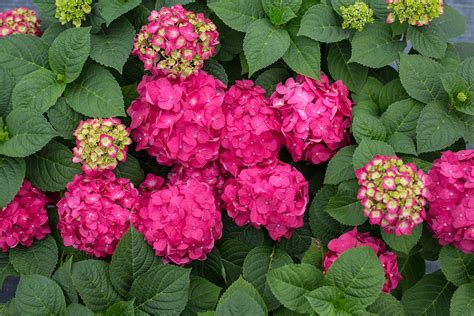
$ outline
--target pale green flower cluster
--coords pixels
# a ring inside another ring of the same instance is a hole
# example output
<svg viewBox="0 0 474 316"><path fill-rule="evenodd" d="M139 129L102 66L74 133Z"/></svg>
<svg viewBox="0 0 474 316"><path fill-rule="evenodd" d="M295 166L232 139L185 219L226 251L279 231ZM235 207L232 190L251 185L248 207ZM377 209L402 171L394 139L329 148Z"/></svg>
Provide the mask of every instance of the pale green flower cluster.
<svg viewBox="0 0 474 316"><path fill-rule="evenodd" d="M408 20L409 25L420 26L427 25L431 21L444 13L444 0L388 0L387 9L393 11L388 15L387 20L388 24L394 22L397 17L401 24Z"/></svg>
<svg viewBox="0 0 474 316"><path fill-rule="evenodd" d="M58 18L61 23L64 24L71 22L77 27L80 27L82 23L86 18L86 15L91 13L92 0L56 0L56 12L55 17Z"/></svg>
<svg viewBox="0 0 474 316"><path fill-rule="evenodd" d="M343 20L342 28L345 29L349 28L358 30L359 32L363 31L366 24L374 23L374 12L366 3L361 1L358 1L353 4L347 7L343 6L340 9L342 14Z"/></svg>

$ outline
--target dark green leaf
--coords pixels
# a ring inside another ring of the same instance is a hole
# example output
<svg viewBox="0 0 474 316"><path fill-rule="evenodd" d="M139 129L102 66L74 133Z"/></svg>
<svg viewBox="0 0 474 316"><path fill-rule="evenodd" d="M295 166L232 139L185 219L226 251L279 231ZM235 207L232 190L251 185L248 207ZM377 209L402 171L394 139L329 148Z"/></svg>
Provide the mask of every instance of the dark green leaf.
<svg viewBox="0 0 474 316"><path fill-rule="evenodd" d="M336 153L336 154L330 161L327 167L324 182L324 184L332 184L336 185L343 181L348 180L355 178L354 169L352 163L352 158L355 150L357 146L353 145L345 147Z"/></svg>
<svg viewBox="0 0 474 316"><path fill-rule="evenodd" d="M190 294L189 299L186 306L185 312L196 313L204 312L210 310L214 310L218 301L221 290L221 288L201 277L191 276L190 287Z"/></svg>
<svg viewBox="0 0 474 316"><path fill-rule="evenodd" d="M412 99L407 99L391 104L381 118L386 128L389 135L392 135L396 133L400 133L405 134L411 138L415 138L416 134L416 128L419 117L423 109L423 105Z"/></svg>
<svg viewBox="0 0 474 316"><path fill-rule="evenodd" d="M66 139L73 139L73 132L77 127L79 123L83 118L83 116L72 109L66 102L65 98L61 97L53 107L48 110L47 115L51 124L62 137Z"/></svg>
<svg viewBox="0 0 474 316"><path fill-rule="evenodd" d="M24 159L18 158L13 158L2 156L0 154L0 186L3 190L0 190L0 209L8 205L8 204L14 197L19 190L23 182L25 176L25 172L26 168Z"/></svg>
<svg viewBox="0 0 474 316"><path fill-rule="evenodd" d="M404 316L405 314L403 309L403 305L397 299L391 295L387 293L382 293L373 304L367 307L367 310L372 313L379 315L388 316Z"/></svg>
<svg viewBox="0 0 474 316"><path fill-rule="evenodd" d="M58 259L58 249L55 240L51 236L47 236L45 239L38 241L34 241L31 247L20 246L10 249L10 261L16 271L23 275L30 274L36 274L43 275L47 277L51 276L56 266Z"/></svg>
<svg viewBox="0 0 474 316"><path fill-rule="evenodd" d="M352 124L352 132L357 142L360 143L364 139L370 139L374 140L385 141L387 136L386 129L381 120L377 117L365 113L361 113L354 116Z"/></svg>
<svg viewBox="0 0 474 316"><path fill-rule="evenodd" d="M41 275L23 275L20 280L16 293L16 307L21 315L58 315L65 311L66 307L65 299L60 287L55 282L48 278Z"/></svg>
<svg viewBox="0 0 474 316"><path fill-rule="evenodd" d="M216 315L236 316L241 315L256 315L254 316L268 315L267 309L263 300L256 289L249 283L242 278L240 278L232 284L222 296L217 306Z"/></svg>
<svg viewBox="0 0 474 316"><path fill-rule="evenodd" d="M264 17L265 13L260 0L208 0L208 7L213 10L220 19L230 27L241 32L246 32L249 26L254 22Z"/></svg>
<svg viewBox="0 0 474 316"><path fill-rule="evenodd" d="M327 43L339 42L349 37L349 32L342 29L340 19L332 9L331 7L323 4L318 4L313 6L307 11L303 17L298 35L302 36L306 36L314 40Z"/></svg>
<svg viewBox="0 0 474 316"><path fill-rule="evenodd" d="M52 279L58 283L62 290L68 303L79 303L78 295L73 283L71 275L73 260L71 256L65 263L54 272Z"/></svg>
<svg viewBox="0 0 474 316"><path fill-rule="evenodd" d="M441 269L448 280L457 286L474 281L474 254L467 254L457 249L452 246L446 246L441 249L439 258Z"/></svg>
<svg viewBox="0 0 474 316"><path fill-rule="evenodd" d="M406 134L401 133L397 132L397 133L390 135L387 140L387 143L392 146L397 153L401 153L410 154L415 156L417 155L416 146L414 140Z"/></svg>
<svg viewBox="0 0 474 316"><path fill-rule="evenodd" d="M393 148L388 144L380 141L364 139L355 150L353 158L353 164L355 170L359 169L374 158L375 155L395 156L395 152Z"/></svg>
<svg viewBox="0 0 474 316"><path fill-rule="evenodd" d="M445 54L447 47L447 39L443 31L440 27L432 23L425 26L420 27L414 26L409 27L407 33L408 39L413 43L413 48L423 55L427 57L438 58L442 58Z"/></svg>
<svg viewBox="0 0 474 316"><path fill-rule="evenodd" d="M12 109L12 93L15 86L15 78L10 71L5 68L0 67L0 117L5 117Z"/></svg>
<svg viewBox="0 0 474 316"><path fill-rule="evenodd" d="M140 5L142 0L98 0L97 8L101 16L105 21L108 27L114 20Z"/></svg>
<svg viewBox="0 0 474 316"><path fill-rule="evenodd" d="M394 234L385 233L382 229L381 233L382 237L386 244L388 244L392 249L408 254L413 247L417 244L421 236L422 232L422 225L418 225L413 230L410 235L397 236Z"/></svg>
<svg viewBox="0 0 474 316"><path fill-rule="evenodd" d="M455 292L451 300L450 315L453 316L465 316L474 314L474 283L469 284L465 284L459 287Z"/></svg>
<svg viewBox="0 0 474 316"><path fill-rule="evenodd" d="M119 163L117 167L114 171L115 175L118 177L129 179L137 188L145 178L145 174L139 163L139 162L136 158L129 154L127 156L127 161Z"/></svg>
<svg viewBox="0 0 474 316"><path fill-rule="evenodd" d="M287 79L289 75L287 71L285 69L281 68L272 68L265 71L257 77L257 78L255 82L267 91L267 95L271 95L274 91L277 84L281 82L283 82Z"/></svg>

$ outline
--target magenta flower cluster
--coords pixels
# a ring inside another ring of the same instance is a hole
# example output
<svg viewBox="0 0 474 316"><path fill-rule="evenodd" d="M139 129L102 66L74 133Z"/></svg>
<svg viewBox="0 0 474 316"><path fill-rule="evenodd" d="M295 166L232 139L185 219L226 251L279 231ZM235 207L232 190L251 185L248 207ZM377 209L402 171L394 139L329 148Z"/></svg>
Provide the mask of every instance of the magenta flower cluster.
<svg viewBox="0 0 474 316"><path fill-rule="evenodd" d="M444 152L440 158L435 161L429 173L430 183L428 186L431 194L429 201L428 223L430 228L441 245L453 244L457 248L466 253L474 253L474 150L466 150L457 152L448 151Z"/></svg>
<svg viewBox="0 0 474 316"><path fill-rule="evenodd" d="M271 97L271 105L277 109L282 121L281 132L294 161L299 161L303 160L314 164L318 164L328 161L338 150L349 143L349 129L352 116L352 103L348 96L347 87L339 80L330 85L329 78L321 72L321 80L319 81L300 75L295 80L291 78L287 80L285 84L281 83L277 85L276 90Z"/></svg>
<svg viewBox="0 0 474 316"><path fill-rule="evenodd" d="M294 229L298 228L303 226L303 217L308 201L308 183L300 172L290 165L278 161L268 166L257 166L244 169L234 178L227 181L222 197L229 216L234 219L235 223L240 226L250 224L256 228L265 227L273 240L279 240L283 237L290 238Z"/></svg>
<svg viewBox="0 0 474 316"><path fill-rule="evenodd" d="M5 207L0 210L0 249L5 253L9 249L14 248L18 245L31 246L34 240L40 240L46 237L50 232L46 207L48 200L45 194L39 190L33 187L29 181L25 179L19 191L10 203Z"/></svg>
<svg viewBox="0 0 474 316"><path fill-rule="evenodd" d="M0 12L0 38L16 34L29 34L39 36L42 34L40 27L41 20L37 18L37 16L35 12L25 7L21 7L19 8L10 10L2 12Z"/></svg>
<svg viewBox="0 0 474 316"><path fill-rule="evenodd" d="M428 177L423 171L416 168L415 164L411 163L404 164L402 160L395 156L391 157L383 156L375 156L374 159L355 172L360 186L358 193L358 198L364 208L364 212L365 216L369 217L370 223L374 225L380 225L386 233L396 234L397 236L404 235L410 235L412 231L417 225L422 223L426 217L425 208L429 194L427 187L428 181Z"/></svg>
<svg viewBox="0 0 474 316"><path fill-rule="evenodd" d="M160 189L155 186L161 181L152 176L145 181L152 181L152 186L148 191L143 193L138 211L132 214L132 224L144 235L145 239L154 249L158 256L162 256L165 262L173 262L179 265L189 264L192 260L204 260L213 249L215 240L220 239L222 234L222 226L221 214L217 207L212 188L208 185L191 178L185 181L178 181L173 184L169 184Z"/></svg>
<svg viewBox="0 0 474 316"><path fill-rule="evenodd" d="M57 204L59 216L58 230L60 231L65 246L70 246L97 257L104 257L112 255L120 239L129 227L131 212L138 207L138 192L126 178L117 178L111 170L104 171L75 176L74 180L68 184L63 198Z"/></svg>
<svg viewBox="0 0 474 316"><path fill-rule="evenodd" d="M180 5L176 5L170 8L164 7L158 11L152 11L148 19L149 23L143 26L136 38L133 51L133 54L138 56L144 64L145 69L150 71L155 74L161 73L175 77L186 77L192 74L196 74L204 66L204 61L212 57L216 52L216 47L219 43L218 38L218 33L214 24L201 13L194 13L186 10Z"/></svg>
<svg viewBox="0 0 474 316"><path fill-rule="evenodd" d="M352 230L343 234L337 238L330 241L328 245L328 251L325 255L323 263L324 271L327 271L330 267L338 258L341 254L350 249L356 247L369 247L375 252L385 272L385 282L383 287L383 291L389 293L396 288L399 282L402 278L398 268L398 264L396 254L387 250L385 245L382 240L371 236L367 233L358 232L357 227Z"/></svg>

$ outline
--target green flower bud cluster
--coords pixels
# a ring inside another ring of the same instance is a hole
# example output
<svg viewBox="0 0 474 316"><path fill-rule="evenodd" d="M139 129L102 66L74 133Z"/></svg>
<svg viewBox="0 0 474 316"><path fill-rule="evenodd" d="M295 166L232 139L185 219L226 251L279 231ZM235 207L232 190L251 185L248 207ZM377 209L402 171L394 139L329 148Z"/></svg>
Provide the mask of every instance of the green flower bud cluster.
<svg viewBox="0 0 474 316"><path fill-rule="evenodd" d="M419 26L427 25L431 21L444 13L444 0L388 0L387 10L388 9L394 12L389 13L387 19L387 23L393 23L397 17L401 24L407 21L410 25Z"/></svg>
<svg viewBox="0 0 474 316"><path fill-rule="evenodd" d="M92 0L56 0L56 12L55 17L58 18L61 23L64 24L71 22L77 27L80 27L82 23L86 18L86 15L91 13Z"/></svg>
<svg viewBox="0 0 474 316"><path fill-rule="evenodd" d="M347 7L343 6L340 9L342 14L343 20L342 28L345 29L349 28L358 30L359 32L363 31L365 25L375 22L374 16L374 12L366 3L361 1L358 1L353 4Z"/></svg>

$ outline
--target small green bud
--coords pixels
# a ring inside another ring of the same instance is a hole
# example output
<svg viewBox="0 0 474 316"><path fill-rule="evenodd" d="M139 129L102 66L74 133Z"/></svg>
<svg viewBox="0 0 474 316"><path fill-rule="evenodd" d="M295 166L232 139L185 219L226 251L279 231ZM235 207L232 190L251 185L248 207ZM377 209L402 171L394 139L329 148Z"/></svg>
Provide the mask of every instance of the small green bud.
<svg viewBox="0 0 474 316"><path fill-rule="evenodd" d="M364 2L358 1L348 7L342 6L340 9L342 14L343 20L342 28L344 29L348 28L355 29L361 32L367 24L374 23L375 20L373 16L375 12Z"/></svg>
<svg viewBox="0 0 474 316"><path fill-rule="evenodd" d="M459 92L456 97L458 101L462 102L462 103L466 101L468 97L466 94L467 93L461 92Z"/></svg>

